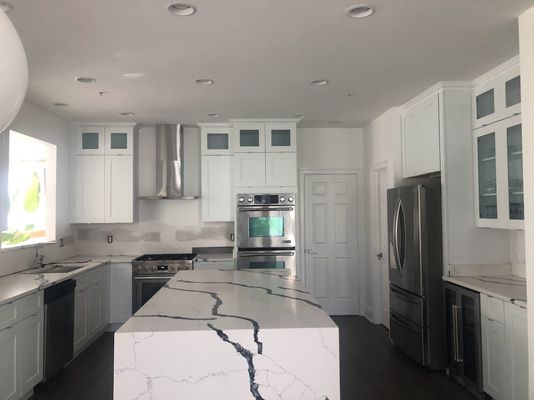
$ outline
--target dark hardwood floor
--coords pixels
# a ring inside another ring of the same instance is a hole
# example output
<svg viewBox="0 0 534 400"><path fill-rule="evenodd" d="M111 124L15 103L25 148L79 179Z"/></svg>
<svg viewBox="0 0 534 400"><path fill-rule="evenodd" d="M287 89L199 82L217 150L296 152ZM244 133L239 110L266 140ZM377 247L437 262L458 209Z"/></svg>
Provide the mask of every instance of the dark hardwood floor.
<svg viewBox="0 0 534 400"><path fill-rule="evenodd" d="M405 399L416 400L474 400L471 395L443 372L431 372L417 365L405 356L389 341L386 329L381 326L373 325L362 317L333 317L340 330L341 374L341 400L401 400ZM82 354L66 367L65 371L49 382L38 386L32 400L111 400L113 380L113 333L106 333L82 353Z"/></svg>

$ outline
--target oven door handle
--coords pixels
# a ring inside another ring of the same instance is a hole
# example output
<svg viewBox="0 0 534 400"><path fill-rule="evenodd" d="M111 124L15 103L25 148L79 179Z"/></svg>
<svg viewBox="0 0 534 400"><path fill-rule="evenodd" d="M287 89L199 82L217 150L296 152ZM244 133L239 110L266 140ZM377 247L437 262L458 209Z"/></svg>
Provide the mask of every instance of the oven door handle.
<svg viewBox="0 0 534 400"><path fill-rule="evenodd" d="M282 251L280 252L264 252L244 253L238 253L238 257L253 257L272 256L294 256L296 252L290 251L291 252Z"/></svg>
<svg viewBox="0 0 534 400"><path fill-rule="evenodd" d="M134 276L133 279L136 280L169 280L173 277L169 276L166 277L162 276Z"/></svg>
<svg viewBox="0 0 534 400"><path fill-rule="evenodd" d="M294 211L294 207L260 207L256 208L252 207L248 207L244 208L238 208L239 212L251 212L260 211L258 212L265 211Z"/></svg>

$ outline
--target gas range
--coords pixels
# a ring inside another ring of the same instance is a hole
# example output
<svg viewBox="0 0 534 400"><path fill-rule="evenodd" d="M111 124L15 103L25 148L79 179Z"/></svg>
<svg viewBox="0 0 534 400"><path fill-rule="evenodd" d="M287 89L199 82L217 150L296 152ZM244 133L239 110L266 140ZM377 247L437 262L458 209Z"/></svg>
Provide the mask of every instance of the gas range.
<svg viewBox="0 0 534 400"><path fill-rule="evenodd" d="M192 253L183 253L181 254L149 254L138 257L132 261L133 271L134 276L146 275L157 276L171 276L182 270L191 270L193 267L193 261L196 255Z"/></svg>

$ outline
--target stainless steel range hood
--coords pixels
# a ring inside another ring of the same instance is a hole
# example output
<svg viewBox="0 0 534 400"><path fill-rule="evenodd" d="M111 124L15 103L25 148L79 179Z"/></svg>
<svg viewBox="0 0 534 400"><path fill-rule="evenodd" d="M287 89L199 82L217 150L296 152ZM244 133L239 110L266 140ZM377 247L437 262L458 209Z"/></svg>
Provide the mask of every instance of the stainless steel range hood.
<svg viewBox="0 0 534 400"><path fill-rule="evenodd" d="M184 195L185 172L184 157L184 140L181 124L162 124L156 126L156 189L155 196L143 197L146 199L181 199L186 200L199 198L199 196Z"/></svg>

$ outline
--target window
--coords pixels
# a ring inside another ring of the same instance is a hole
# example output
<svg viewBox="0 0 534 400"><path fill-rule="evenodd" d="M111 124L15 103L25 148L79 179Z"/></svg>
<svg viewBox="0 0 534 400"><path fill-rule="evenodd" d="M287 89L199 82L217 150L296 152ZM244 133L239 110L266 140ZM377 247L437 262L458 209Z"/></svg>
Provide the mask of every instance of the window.
<svg viewBox="0 0 534 400"><path fill-rule="evenodd" d="M0 176L5 177L1 182L1 190L0 197L5 205L0 208L2 215L0 219L1 231L1 248L11 248L40 243L55 241L56 201L56 146L51 144L10 130L7 142L8 153L8 162L0 163L0 169L7 169L7 175L3 172ZM7 153L3 148L2 156Z"/></svg>

